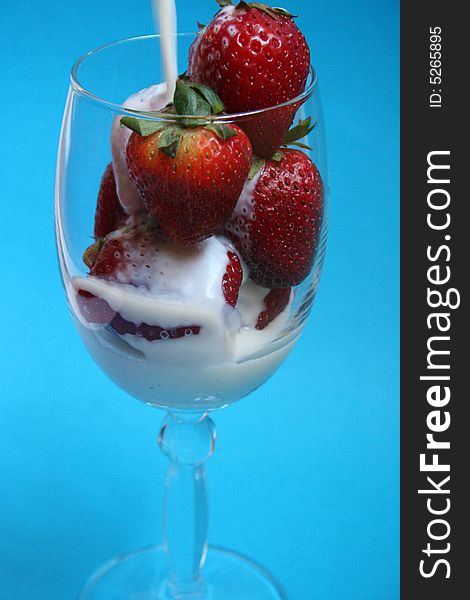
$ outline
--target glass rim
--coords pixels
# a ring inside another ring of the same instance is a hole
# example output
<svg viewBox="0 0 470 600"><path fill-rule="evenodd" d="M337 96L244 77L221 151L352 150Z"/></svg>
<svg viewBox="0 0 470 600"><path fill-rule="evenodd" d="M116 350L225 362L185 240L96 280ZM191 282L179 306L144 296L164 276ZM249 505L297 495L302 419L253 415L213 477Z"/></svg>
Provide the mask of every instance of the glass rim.
<svg viewBox="0 0 470 600"><path fill-rule="evenodd" d="M154 111L149 112L130 108L118 103L107 100L93 93L81 84L77 75L80 67L90 57L100 52L125 43L153 39L160 40L161 34L150 34L124 38L103 44L90 50L78 58L72 66L70 73L70 81L73 92L79 95L84 96L93 101L123 115L136 116L150 120L166 120L173 121L181 119L201 119L201 116L189 115L177 115ZM245 112L203 116L209 121L230 121L255 116L297 104L302 104L312 96L317 86L317 72L311 64L309 70L309 80L304 91L294 98L283 103L272 106ZM197 32L175 33L176 38L196 36Z"/></svg>

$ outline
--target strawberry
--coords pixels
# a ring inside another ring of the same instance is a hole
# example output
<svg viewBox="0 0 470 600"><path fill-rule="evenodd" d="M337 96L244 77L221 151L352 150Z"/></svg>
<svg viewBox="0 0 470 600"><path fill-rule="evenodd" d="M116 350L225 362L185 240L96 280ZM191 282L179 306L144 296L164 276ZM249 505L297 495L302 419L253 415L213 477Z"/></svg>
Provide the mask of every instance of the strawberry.
<svg viewBox="0 0 470 600"><path fill-rule="evenodd" d="M89 323L102 324L110 323L116 315L116 311L113 310L107 302L100 298L85 290L80 289L77 293L77 301L81 312L84 317Z"/></svg>
<svg viewBox="0 0 470 600"><path fill-rule="evenodd" d="M89 323L98 324L108 324L118 333L122 335L126 334L130 334L145 338L150 341L173 339L199 334L201 328L196 325L186 325L170 329L166 329L157 325L150 325L143 323L137 325L123 318L120 314L115 312L106 301L84 290L79 290L77 294L77 299L80 310L83 316Z"/></svg>
<svg viewBox="0 0 470 600"><path fill-rule="evenodd" d="M273 8L258 2L241 2L235 7L227 0L218 0L219 5L224 7L207 26L202 29L190 49L188 74L194 81L207 85L219 95L229 113L247 112L276 106L294 99L304 91L310 68L310 52L305 38L294 22L293 16L283 9ZM276 109L243 120L241 126L250 138L254 154L268 159L279 148L300 104L296 104Z"/></svg>
<svg viewBox="0 0 470 600"><path fill-rule="evenodd" d="M149 211L158 221L165 232L175 241L182 244L193 244L213 235L222 228L229 217L239 197L250 168L251 148L249 140L241 129L232 125L231 129L237 133L225 141L212 131L203 127L183 130L175 157L169 156L159 148L165 133L160 131L146 137L132 133L127 148L127 158L129 171L144 199Z"/></svg>
<svg viewBox="0 0 470 600"><path fill-rule="evenodd" d="M178 294L184 286L187 295L192 296L195 291L210 284L213 273L207 272L208 283L200 280L199 260L203 260L205 252L212 252L204 246L210 243L214 245L218 256L225 252L227 262L220 266L214 264L214 269L219 268L221 290L226 302L233 307L237 304L239 290L243 279L243 272L239 256L229 247L228 243L215 239L185 248L178 246L167 237L150 218L143 222L111 233L103 240L99 240L90 246L84 253L84 261L90 269L90 275L110 281L142 287L151 290L155 287L158 293ZM94 306L89 297L86 302L97 323L109 321L109 315L106 309L99 305ZM187 264L187 274L181 281L181 270ZM191 272L194 265L194 274Z"/></svg>
<svg viewBox="0 0 470 600"><path fill-rule="evenodd" d="M281 314L289 302L291 293L291 288L277 288L271 290L264 299L265 310L259 313L256 325L256 329L261 330L263 329L280 314Z"/></svg>
<svg viewBox="0 0 470 600"><path fill-rule="evenodd" d="M95 214L94 234L95 238L103 238L111 232L119 228L126 220L127 216L119 200L116 189L116 185L112 162L106 168L102 178L99 190Z"/></svg>
<svg viewBox="0 0 470 600"><path fill-rule="evenodd" d="M150 218L140 223L114 231L103 240L99 240L86 249L82 260L90 267L90 275L121 283L139 286L150 287L154 273L153 265L157 259L160 248L165 245L166 239L158 227Z"/></svg>
<svg viewBox="0 0 470 600"><path fill-rule="evenodd" d="M223 293L227 303L234 307L237 303L239 290L243 279L243 272L239 257L234 252L230 251L226 254L229 260L222 282Z"/></svg>
<svg viewBox="0 0 470 600"><path fill-rule="evenodd" d="M251 278L260 285L270 288L285 288L296 285L305 279L311 270L318 246L323 214L323 186L320 174L311 160L300 150L283 149L275 159L263 161L256 175L247 182L225 231L227 236L233 241L249 268Z"/></svg>
<svg viewBox="0 0 470 600"><path fill-rule="evenodd" d="M120 122L134 130L127 145L127 163L130 175L140 192L150 213L158 222L167 235L179 244L194 244L217 233L224 226L237 202L250 168L252 153L250 141L244 132L236 125L216 124L207 119L194 117L221 112L223 105L215 94L207 88L179 79L175 87L174 110L180 115L195 115L191 118L180 119L175 122L152 122L126 117Z"/></svg>
<svg viewBox="0 0 470 600"><path fill-rule="evenodd" d="M197 325L186 325L168 329L163 328L157 325L147 325L145 322L137 326L133 323L126 320L118 313L110 325L121 335L128 334L145 337L148 341L174 339L199 334L201 327Z"/></svg>

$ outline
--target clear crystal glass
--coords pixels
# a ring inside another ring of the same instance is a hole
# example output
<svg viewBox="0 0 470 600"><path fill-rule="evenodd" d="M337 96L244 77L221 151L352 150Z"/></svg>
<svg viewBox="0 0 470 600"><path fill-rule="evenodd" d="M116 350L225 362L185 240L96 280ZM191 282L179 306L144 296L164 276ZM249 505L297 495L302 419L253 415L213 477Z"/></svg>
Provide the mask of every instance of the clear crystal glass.
<svg viewBox="0 0 470 600"><path fill-rule="evenodd" d="M74 321L87 349L101 368L115 383L137 399L167 412L159 437L160 448L170 461L165 493L164 536L163 544L115 559L95 573L80 594L81 599L161 599L198 598L215 600L246 599L254 600L286 597L279 584L259 566L240 555L207 545L208 508L205 463L214 450L215 428L208 414L242 398L264 383L281 364L299 337L312 305L318 285L325 252L328 217L328 171L322 113L315 70L311 70L305 93L285 105L243 114L213 116L210 120L243 126L247 123L272 122L287 108L298 118L312 117L317 126L304 141L313 149L305 150L320 171L324 187L324 216L315 260L310 275L294 289L290 305L275 330L261 338L245 353L234 353L229 361L215 343L198 352L193 348L184 353L168 351L164 365L153 363L145 354L146 344L177 344L179 340L142 341L144 350L129 341L129 334L121 335L109 323L89 324L77 299L77 292L90 275L81 255L91 242L97 194L102 174L111 159L110 134L113 124L123 116L137 116L151 120L179 120L162 113L148 113L122 105L126 98L138 91L164 80L160 61L159 36L144 36L111 43L89 52L74 64L64 113L57 165L55 193L55 215L57 246L64 287ZM180 72L185 71L188 52L195 34L179 34L177 38Z"/></svg>

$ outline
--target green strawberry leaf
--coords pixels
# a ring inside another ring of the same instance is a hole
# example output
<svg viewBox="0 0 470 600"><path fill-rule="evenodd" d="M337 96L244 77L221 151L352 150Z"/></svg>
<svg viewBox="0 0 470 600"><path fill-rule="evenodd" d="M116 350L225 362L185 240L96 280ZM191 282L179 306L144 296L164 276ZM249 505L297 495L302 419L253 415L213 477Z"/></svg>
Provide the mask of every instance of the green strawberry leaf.
<svg viewBox="0 0 470 600"><path fill-rule="evenodd" d="M281 162L284 157L284 154L280 151L279 150L275 152L271 158L271 160L275 161L276 162Z"/></svg>
<svg viewBox="0 0 470 600"><path fill-rule="evenodd" d="M226 6L232 5L232 1L230 0L216 0L217 4L222 8Z"/></svg>
<svg viewBox="0 0 470 600"><path fill-rule="evenodd" d="M256 8L261 11L269 15L273 19L277 20L278 16L280 15L292 18L294 18L297 16L290 14L287 10L282 8L272 7L260 2L246 2L245 0L241 0L237 7L238 8Z"/></svg>
<svg viewBox="0 0 470 600"><path fill-rule="evenodd" d="M164 121L154 121L125 116L121 118L121 124L142 136L146 136L150 135L167 127L168 123Z"/></svg>
<svg viewBox="0 0 470 600"><path fill-rule="evenodd" d="M170 103L165 106L165 107L161 112L166 113L164 114L176 115L176 111L174 105L171 103ZM154 113L149 113L152 114ZM156 112L155 114L157 114Z"/></svg>
<svg viewBox="0 0 470 600"><path fill-rule="evenodd" d="M163 131L160 137L158 146L159 150L163 152L168 156L172 158L175 158L178 148L183 132L182 128L176 125L171 125Z"/></svg>
<svg viewBox="0 0 470 600"><path fill-rule="evenodd" d="M211 114L220 114L224 109L224 105L220 98L212 89L205 85L192 82L186 76L183 78L179 78L176 83L176 87L174 97L174 106L177 114L188 116L207 116ZM187 127L194 127L206 123L198 119L186 119L181 123Z"/></svg>
<svg viewBox="0 0 470 600"><path fill-rule="evenodd" d="M299 140L307 136L316 126L318 122L311 123L311 117L306 118L308 119L303 120L299 119L298 124L290 129L287 133L283 142L283 145L297 145L304 148L312 150L311 148L304 144L300 145L298 141Z"/></svg>
<svg viewBox="0 0 470 600"><path fill-rule="evenodd" d="M265 165L265 160L261 158L254 156L253 157L252 162L250 170L248 174L248 180L252 180L263 166Z"/></svg>
<svg viewBox="0 0 470 600"><path fill-rule="evenodd" d="M199 30L205 29L206 25L201 23L202 22L197 21L197 26Z"/></svg>
<svg viewBox="0 0 470 600"><path fill-rule="evenodd" d="M205 128L210 130L214 132L218 137L224 140L227 140L233 137L238 135L236 131L229 126L225 124L214 123L214 124L205 125Z"/></svg>
<svg viewBox="0 0 470 600"><path fill-rule="evenodd" d="M190 86L202 95L204 99L208 102L211 108L213 114L218 114L224 111L224 105L222 101L216 93L209 87L205 85L197 83L191 83Z"/></svg>
<svg viewBox="0 0 470 600"><path fill-rule="evenodd" d="M93 244L86 248L83 254L82 259L86 266L91 269L97 258L99 254L104 243L104 239L98 238Z"/></svg>
<svg viewBox="0 0 470 600"><path fill-rule="evenodd" d="M314 149L310 146L306 144L299 142L292 142L288 145L293 146L295 146L303 149L310 150L310 151Z"/></svg>
<svg viewBox="0 0 470 600"><path fill-rule="evenodd" d="M287 10L283 8L279 7L274 7L276 8L271 9L275 12L280 15L292 18L297 18L298 16L299 15L294 15Z"/></svg>
<svg viewBox="0 0 470 600"><path fill-rule="evenodd" d="M182 127L189 128L193 128L197 127L204 126L208 123L207 119L198 118L189 118L187 119L182 119L178 122Z"/></svg>
<svg viewBox="0 0 470 600"><path fill-rule="evenodd" d="M180 79L179 78L176 82L175 92L173 101L177 114L190 116L207 116L211 114L211 107L209 103L202 94L197 93L189 84ZM189 122L186 126L192 126Z"/></svg>

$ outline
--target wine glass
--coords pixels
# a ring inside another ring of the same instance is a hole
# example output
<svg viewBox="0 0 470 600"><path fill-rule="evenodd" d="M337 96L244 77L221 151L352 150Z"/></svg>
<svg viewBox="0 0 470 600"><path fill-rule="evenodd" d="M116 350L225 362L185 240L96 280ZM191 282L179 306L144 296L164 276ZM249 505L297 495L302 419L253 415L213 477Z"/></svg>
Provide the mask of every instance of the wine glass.
<svg viewBox="0 0 470 600"><path fill-rule="evenodd" d="M170 461L166 482L163 522L164 540L162 545L148 548L114 559L93 574L78 597L82 600L167 599L256 600L286 598L280 584L260 566L240 554L207 544L208 513L205 462L214 451L215 427L208 414L242 398L264 383L279 366L297 341L311 308L320 277L326 242L328 210L328 175L322 115L315 71L311 69L305 92L283 106L239 115L219 115L211 117L214 122L235 123L248 131L275 121L288 111L299 120L311 116L316 126L303 141L313 149L304 149L314 162L322 177L324 189L324 211L315 259L308 277L291 291L288 306L263 332L238 324L239 331L229 335L244 335L245 342L227 353L227 331L220 331L215 324L209 343L200 344L192 324L187 323L184 331L158 329L158 335L147 336L140 325L155 305L156 299L142 294L137 297L129 287L90 278L88 268L83 261L84 250L90 246L98 189L103 172L111 160L110 136L123 116L140 117L149 121L178 120L177 116L142 110L139 104L124 101L131 95L163 80L158 34L116 41L88 52L73 65L63 121L58 157L55 192L55 217L58 254L65 291L76 326L89 352L105 373L120 387L139 400L166 411L159 437L160 448ZM101 293L113 309L108 317L93 320L88 313ZM178 56L186 59L194 34L177 34Z"/></svg>

